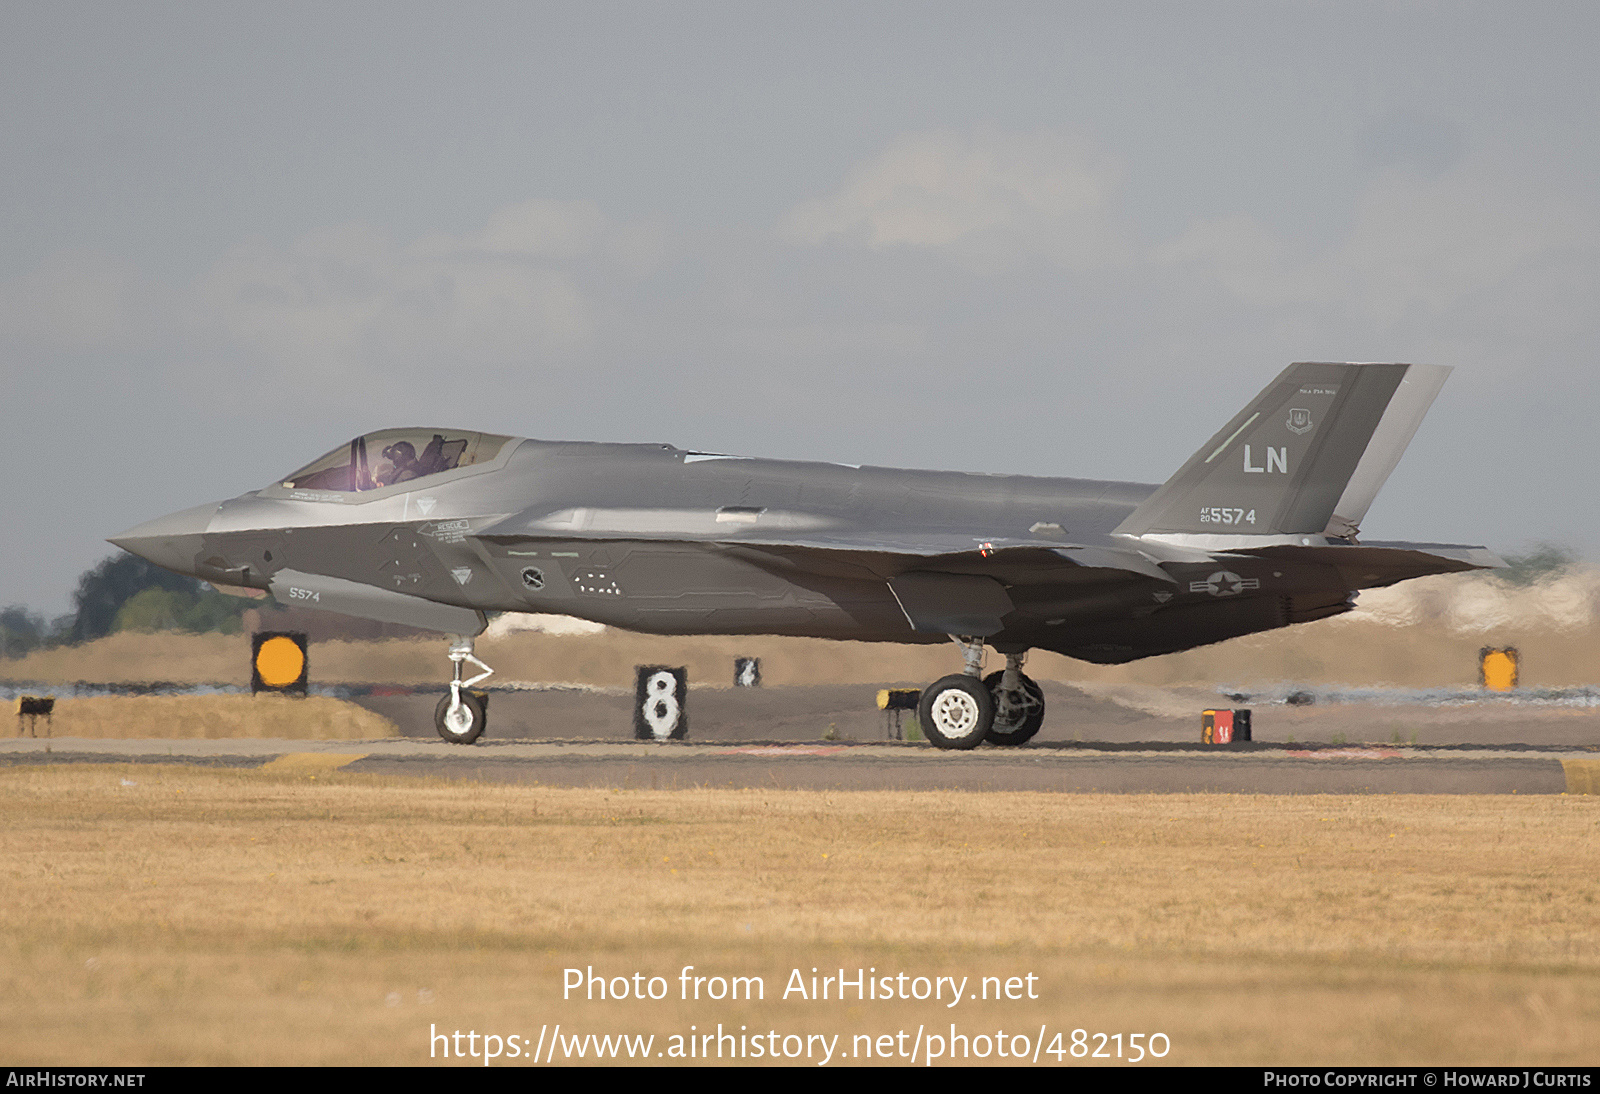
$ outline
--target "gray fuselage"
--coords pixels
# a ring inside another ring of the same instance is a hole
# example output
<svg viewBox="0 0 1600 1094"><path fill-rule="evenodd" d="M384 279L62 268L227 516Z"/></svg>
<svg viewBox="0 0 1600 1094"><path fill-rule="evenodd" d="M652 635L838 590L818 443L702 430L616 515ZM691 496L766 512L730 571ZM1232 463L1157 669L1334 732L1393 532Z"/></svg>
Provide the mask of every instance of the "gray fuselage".
<svg viewBox="0 0 1600 1094"><path fill-rule="evenodd" d="M301 489L287 482L141 525L114 541L165 566L219 584L272 590L279 600L316 599L316 576L470 610L562 613L632 630L665 634L773 634L897 642L944 641L946 633L974 633L1002 652L1039 647L1094 661L1118 662L1347 611L1354 583L1333 566L1257 558L1170 560L1143 574L1093 561L1094 549L1117 547L1112 532L1157 487L1133 483L859 467L690 453L670 446L512 440L490 461L365 491Z"/></svg>

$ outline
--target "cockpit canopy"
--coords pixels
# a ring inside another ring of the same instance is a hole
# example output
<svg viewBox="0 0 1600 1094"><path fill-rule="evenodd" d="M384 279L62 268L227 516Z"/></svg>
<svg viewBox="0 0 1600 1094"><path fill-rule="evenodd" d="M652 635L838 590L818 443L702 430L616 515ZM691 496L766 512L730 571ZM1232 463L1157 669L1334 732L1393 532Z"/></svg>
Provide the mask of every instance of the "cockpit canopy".
<svg viewBox="0 0 1600 1094"><path fill-rule="evenodd" d="M281 484L285 489L351 492L375 490L494 460L511 437L473 432L414 428L378 431L358 437L284 479Z"/></svg>

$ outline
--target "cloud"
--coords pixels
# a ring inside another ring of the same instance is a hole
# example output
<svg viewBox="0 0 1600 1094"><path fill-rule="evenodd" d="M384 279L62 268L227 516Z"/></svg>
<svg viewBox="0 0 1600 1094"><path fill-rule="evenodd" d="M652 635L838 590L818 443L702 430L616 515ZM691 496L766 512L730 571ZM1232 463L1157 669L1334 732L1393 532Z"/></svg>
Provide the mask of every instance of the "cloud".
<svg viewBox="0 0 1600 1094"><path fill-rule="evenodd" d="M206 318L225 332L227 342L281 373L302 374L333 369L380 381L386 376L466 364L502 365L572 359L592 351L597 325L595 305L579 283L582 270L606 259L617 243L613 227L593 203L534 200L496 210L482 231L462 236L434 233L402 246L369 227L349 225L308 234L284 249L258 243L234 248L195 287Z"/></svg>
<svg viewBox="0 0 1600 1094"><path fill-rule="evenodd" d="M779 236L791 242L812 246L832 242L874 249L904 247L948 253L990 270L1007 267L1028 256L1039 256L1069 271L1085 271L1125 262L1128 250L1110 212L1122 173L1113 159L1084 141L1052 132L1021 134L945 130L904 136L852 172L838 193L797 205L780 221Z"/></svg>
<svg viewBox="0 0 1600 1094"><path fill-rule="evenodd" d="M25 348L76 351L101 349L140 342L151 334L170 305L159 288L142 277L133 266L101 252L68 252L50 256L31 272L0 284L0 337Z"/></svg>
<svg viewBox="0 0 1600 1094"><path fill-rule="evenodd" d="M1242 214L1200 222L1152 252L1153 263L1196 281L1213 280L1245 304L1266 308L1305 306L1339 312L1380 327L1450 318L1479 322L1492 319L1503 327L1549 331L1589 321L1571 309L1575 285L1590 290L1600 269L1600 224L1590 209L1565 197L1557 187L1467 167L1430 174L1401 169L1381 174L1358 200L1345 238L1317 252L1296 251L1287 241L1258 221Z"/></svg>
<svg viewBox="0 0 1600 1094"><path fill-rule="evenodd" d="M1402 166L1437 175L1460 162L1467 145L1460 127L1451 119L1412 111L1398 110L1390 112L1368 124L1356 139L1359 160L1368 167L1385 168Z"/></svg>
<svg viewBox="0 0 1600 1094"><path fill-rule="evenodd" d="M0 286L0 340L45 350L123 349L160 339L182 381L316 380L319 391L347 390L458 366L529 366L582 358L594 352L599 308L584 280L631 279L649 272L661 259L664 233L652 225L619 225L609 220L594 203L531 200L497 209L480 231L458 236L435 232L404 244L369 226L350 224L314 230L283 246L260 240L235 245L190 285L171 290L143 277L135 268L103 255L61 255Z"/></svg>
<svg viewBox="0 0 1600 1094"><path fill-rule="evenodd" d="M202 316L229 346L278 374L359 377L378 381L387 375L464 364L490 364L568 357L588 350L596 328L592 307L567 264L591 248L582 241L592 233L570 231L542 253L537 239L525 236L517 249L506 245L505 234L491 238L502 246L485 246L483 236L454 239L433 235L408 246L396 246L383 234L358 225L310 233L285 249L259 243L235 247L197 283L195 296Z"/></svg>
<svg viewBox="0 0 1600 1094"><path fill-rule="evenodd" d="M1491 306L1514 291L1514 286L1553 262L1564 264L1574 257L1592 265L1600 255L1600 228L1591 212L1553 192L1529 192L1529 180L1460 172L1429 179L1406 173L1388 177L1359 204L1354 231L1334 256L1333 266L1355 308L1381 321L1392 321L1408 310L1440 315L1470 304Z"/></svg>

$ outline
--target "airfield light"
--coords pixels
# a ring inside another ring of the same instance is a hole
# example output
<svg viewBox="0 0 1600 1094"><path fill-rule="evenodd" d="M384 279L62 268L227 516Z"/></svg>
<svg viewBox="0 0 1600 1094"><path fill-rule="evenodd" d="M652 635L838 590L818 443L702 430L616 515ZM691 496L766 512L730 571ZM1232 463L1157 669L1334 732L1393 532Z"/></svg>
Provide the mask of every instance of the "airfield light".
<svg viewBox="0 0 1600 1094"><path fill-rule="evenodd" d="M1503 692L1514 690L1518 684L1520 659L1518 651L1511 647L1500 649L1485 647L1480 652L1480 684L1488 690Z"/></svg>
<svg viewBox="0 0 1600 1094"><path fill-rule="evenodd" d="M259 632L253 638L252 694L264 691L305 696L307 690L308 664L306 653L307 635L297 632Z"/></svg>

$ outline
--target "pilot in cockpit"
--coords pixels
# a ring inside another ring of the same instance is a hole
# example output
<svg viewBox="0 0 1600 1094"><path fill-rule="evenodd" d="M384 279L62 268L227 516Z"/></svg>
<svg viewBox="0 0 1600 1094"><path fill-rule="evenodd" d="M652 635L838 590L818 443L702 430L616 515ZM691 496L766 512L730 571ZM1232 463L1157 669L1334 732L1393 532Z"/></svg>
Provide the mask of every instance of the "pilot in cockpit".
<svg viewBox="0 0 1600 1094"><path fill-rule="evenodd" d="M386 469L380 470L375 479L375 486L382 487L418 478L423 474L416 457L414 446L410 443L402 440L383 448L382 456L391 465Z"/></svg>

